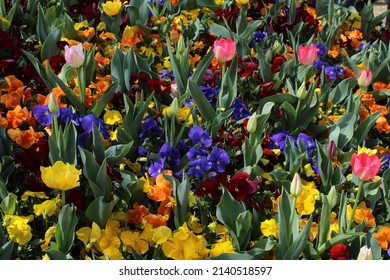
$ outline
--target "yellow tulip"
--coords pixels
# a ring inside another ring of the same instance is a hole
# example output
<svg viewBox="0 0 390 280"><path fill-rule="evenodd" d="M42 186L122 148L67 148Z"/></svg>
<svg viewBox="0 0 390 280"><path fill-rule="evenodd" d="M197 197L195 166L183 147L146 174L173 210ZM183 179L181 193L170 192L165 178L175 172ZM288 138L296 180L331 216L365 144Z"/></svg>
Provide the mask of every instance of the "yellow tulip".
<svg viewBox="0 0 390 280"><path fill-rule="evenodd" d="M42 180L48 187L65 191L76 187L80 185L79 179L82 171L76 168L74 164L65 163L61 161L57 161L53 166L49 167L40 167L41 174Z"/></svg>
<svg viewBox="0 0 390 280"><path fill-rule="evenodd" d="M111 16L115 16L120 12L122 5L121 1L117 0L113 1L107 1L107 2L102 4L103 11L108 15Z"/></svg>

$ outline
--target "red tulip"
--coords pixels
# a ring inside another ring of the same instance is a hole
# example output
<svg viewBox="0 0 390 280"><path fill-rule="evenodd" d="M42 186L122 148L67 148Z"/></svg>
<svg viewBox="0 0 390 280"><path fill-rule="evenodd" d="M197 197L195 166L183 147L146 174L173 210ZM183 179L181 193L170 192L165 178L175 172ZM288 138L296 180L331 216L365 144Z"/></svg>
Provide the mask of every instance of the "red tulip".
<svg viewBox="0 0 390 280"><path fill-rule="evenodd" d="M335 244L330 250L330 258L334 260L348 260L348 249L346 245L342 244Z"/></svg>
<svg viewBox="0 0 390 280"><path fill-rule="evenodd" d="M369 180L374 178L376 176L380 169L381 163L379 158L375 155L373 155L369 156L369 155L365 153L360 153L362 154L353 154L352 156L351 163L352 171L363 181Z"/></svg>
<svg viewBox="0 0 390 280"><path fill-rule="evenodd" d="M358 85L361 87L368 87L370 85L372 77L372 71L371 71L367 69L362 69L358 75Z"/></svg>
<svg viewBox="0 0 390 280"><path fill-rule="evenodd" d="M214 47L213 51L215 55L215 56L219 62L226 62L232 60L236 52L236 44L232 39L228 39L222 38L221 39L214 41Z"/></svg>
<svg viewBox="0 0 390 280"><path fill-rule="evenodd" d="M311 65L317 57L318 55L318 49L314 46L299 46L298 51L298 58L299 62L303 65Z"/></svg>

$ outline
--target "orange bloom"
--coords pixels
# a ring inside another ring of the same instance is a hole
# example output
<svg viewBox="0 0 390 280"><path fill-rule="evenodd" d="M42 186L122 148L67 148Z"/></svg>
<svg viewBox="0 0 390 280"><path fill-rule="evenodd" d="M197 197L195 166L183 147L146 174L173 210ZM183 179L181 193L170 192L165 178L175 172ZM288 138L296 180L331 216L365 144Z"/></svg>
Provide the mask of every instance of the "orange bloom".
<svg viewBox="0 0 390 280"><path fill-rule="evenodd" d="M21 105L17 105L14 110L9 110L7 113L6 118L8 122L10 127L15 128L19 127L24 121L28 120L29 115L29 111L24 106L23 110L20 106Z"/></svg>
<svg viewBox="0 0 390 280"><path fill-rule="evenodd" d="M144 225L147 224L151 224L155 228L162 226L166 226L169 217L164 215L164 216L153 214L147 214L143 219L142 221Z"/></svg>
<svg viewBox="0 0 390 280"><path fill-rule="evenodd" d="M102 55L100 52L97 52L94 57L96 63L100 66L104 66L109 64L110 63L110 59L103 56Z"/></svg>
<svg viewBox="0 0 390 280"><path fill-rule="evenodd" d="M125 46L129 47L136 46L137 43L142 42L143 38L142 37L146 34L141 29L136 26L126 26L122 37L122 44Z"/></svg>
<svg viewBox="0 0 390 280"><path fill-rule="evenodd" d="M373 95L366 92L362 92L362 101L365 105L370 107L371 106L375 104L376 104L375 97L374 99Z"/></svg>
<svg viewBox="0 0 390 280"><path fill-rule="evenodd" d="M103 40L109 39L109 40L113 41L115 39L115 35L113 33L109 32L106 32L104 31L100 33L99 38Z"/></svg>
<svg viewBox="0 0 390 280"><path fill-rule="evenodd" d="M356 49L358 49L360 45L363 38L361 31L360 31L356 29L352 31L348 31L344 33L348 36L347 37L351 40L351 45Z"/></svg>
<svg viewBox="0 0 390 280"><path fill-rule="evenodd" d="M6 118L2 117L0 117L0 126L4 128L6 130L8 127L8 122Z"/></svg>
<svg viewBox="0 0 390 280"><path fill-rule="evenodd" d="M168 196L164 201L162 201L157 211L158 214L168 216L169 218L170 214L176 206L176 201L172 196Z"/></svg>
<svg viewBox="0 0 390 280"><path fill-rule="evenodd" d="M29 130L20 130L19 128L13 129L9 129L7 132L10 138L15 142L21 147L25 149L26 149L30 147L35 143L39 140L38 139L43 137L45 133L39 132L35 132L34 128L30 126Z"/></svg>
<svg viewBox="0 0 390 280"><path fill-rule="evenodd" d="M128 222L134 224L140 224L144 216L148 214L149 212L148 208L143 205L141 205L138 203L134 203L133 205L133 209L130 209L128 212Z"/></svg>
<svg viewBox="0 0 390 280"><path fill-rule="evenodd" d="M390 88L390 82L387 86L385 83L378 81L380 82L375 82L373 85L373 89L375 90L379 90L384 92L388 89Z"/></svg>
<svg viewBox="0 0 390 280"><path fill-rule="evenodd" d="M169 195L170 197L170 195L172 191L172 187L171 183L166 180L165 179L163 175L164 174L159 174L156 179L156 183L155 184L150 190L147 195L151 199L155 201L162 201L166 200Z"/></svg>
<svg viewBox="0 0 390 280"><path fill-rule="evenodd" d="M6 108L10 109L14 108L19 105L21 100L20 101L20 96L16 91L10 92L12 93L2 95L1 98L2 103L4 103Z"/></svg>
<svg viewBox="0 0 390 280"><path fill-rule="evenodd" d="M5 81L6 82L1 85L0 90L4 92L8 92L15 91L19 88L24 87L24 83L13 75L9 75L4 78Z"/></svg>
<svg viewBox="0 0 390 280"><path fill-rule="evenodd" d="M52 93L56 99L60 107L65 107L66 109L67 105L66 104L61 102L61 97L65 96L65 94L59 86L56 87L52 89ZM49 95L47 96L41 95L43 94L38 94L37 101L40 106L48 105L49 99Z"/></svg>
<svg viewBox="0 0 390 280"><path fill-rule="evenodd" d="M384 251L388 249L388 243L390 240L390 226L381 226L376 233L373 233L373 236L378 242Z"/></svg>
<svg viewBox="0 0 390 280"><path fill-rule="evenodd" d="M93 27L89 27L84 30L80 30L78 31L78 35L85 37L90 39L91 38L95 35L95 29Z"/></svg>

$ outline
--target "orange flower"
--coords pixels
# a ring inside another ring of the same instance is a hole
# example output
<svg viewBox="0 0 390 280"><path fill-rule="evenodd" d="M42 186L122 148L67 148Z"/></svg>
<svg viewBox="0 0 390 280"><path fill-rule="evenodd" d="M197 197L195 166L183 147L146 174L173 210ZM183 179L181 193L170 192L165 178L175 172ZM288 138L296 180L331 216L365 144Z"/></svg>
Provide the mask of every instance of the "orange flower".
<svg viewBox="0 0 390 280"><path fill-rule="evenodd" d="M143 219L142 221L144 225L146 224L150 224L155 228L162 226L166 226L169 216L164 215L164 216L153 214L147 214Z"/></svg>
<svg viewBox="0 0 390 280"><path fill-rule="evenodd" d="M21 147L26 149L30 147L35 143L39 140L38 139L43 137L45 133L39 132L35 132L34 128L30 126L29 130L20 130L19 128L13 129L9 129L7 132L10 138L15 142Z"/></svg>
<svg viewBox="0 0 390 280"><path fill-rule="evenodd" d="M122 44L125 46L129 47L136 46L137 43L142 42L143 38L142 37L146 34L141 29L136 26L126 26L122 37Z"/></svg>
<svg viewBox="0 0 390 280"><path fill-rule="evenodd" d="M150 190L147 195L151 199L155 201L162 201L166 200L169 195L170 195L172 191L172 187L171 183L166 180L165 179L163 175L164 174L159 174L156 179L156 183L155 184Z"/></svg>
<svg viewBox="0 0 390 280"><path fill-rule="evenodd" d="M55 97L60 107L65 107L66 109L67 105L66 104L61 102L61 97L64 96L65 96L65 94L59 86L56 87L51 90L54 97ZM38 94L37 101L40 106L48 105L49 101L49 95L45 96L41 94Z"/></svg>
<svg viewBox="0 0 390 280"><path fill-rule="evenodd" d="M85 37L90 39L91 38L95 35L95 29L93 27L89 27L84 30L80 30L78 31L78 35Z"/></svg>
<svg viewBox="0 0 390 280"><path fill-rule="evenodd" d="M5 81L6 82L1 85L0 90L6 92L10 92L15 91L19 88L24 87L24 83L13 75L9 75L4 78Z"/></svg>
<svg viewBox="0 0 390 280"><path fill-rule="evenodd" d="M10 127L15 128L19 127L23 122L27 120L29 116L29 111L24 106L23 110L20 106L21 105L17 105L14 110L9 110L7 113L6 118L10 126Z"/></svg>
<svg viewBox="0 0 390 280"><path fill-rule="evenodd" d="M8 122L6 118L2 117L0 117L0 126L4 128L6 130L8 127Z"/></svg>
<svg viewBox="0 0 390 280"><path fill-rule="evenodd" d="M96 63L100 66L104 66L109 64L110 63L110 59L103 56L102 55L100 52L97 52L94 57Z"/></svg>
<svg viewBox="0 0 390 280"><path fill-rule="evenodd" d="M157 211L158 214L168 216L169 218L170 214L176 206L176 201L172 196L168 196L164 201L162 201Z"/></svg>
<svg viewBox="0 0 390 280"><path fill-rule="evenodd" d="M10 109L14 108L20 104L20 95L15 91L12 92L8 94L5 94L1 96L1 100L5 105L6 108Z"/></svg>
<svg viewBox="0 0 390 280"><path fill-rule="evenodd" d="M141 205L138 203L134 203L133 205L133 209L130 209L128 212L128 222L130 223L137 224L141 223L142 220L144 216L148 214L149 212L148 208L143 205Z"/></svg>
<svg viewBox="0 0 390 280"><path fill-rule="evenodd" d="M387 86L385 83L378 81L380 82L375 82L373 85L373 89L375 90L379 90L384 92L388 89L390 88L390 82Z"/></svg>
<svg viewBox="0 0 390 280"><path fill-rule="evenodd" d="M368 93L364 91L362 93L362 102L367 106L371 106L375 104L376 103L375 99L372 94Z"/></svg>
<svg viewBox="0 0 390 280"><path fill-rule="evenodd" d="M390 240L390 226L381 226L376 233L373 233L373 236L378 242L384 251L388 249L388 243Z"/></svg>
<svg viewBox="0 0 390 280"><path fill-rule="evenodd" d="M109 39L109 40L113 41L115 39L115 35L113 33L109 32L106 32L104 31L100 33L99 38L103 40Z"/></svg>
<svg viewBox="0 0 390 280"><path fill-rule="evenodd" d="M348 36L347 37L351 40L351 45L356 49L358 49L360 45L363 38L361 31L360 31L356 29L352 31L348 31L344 33Z"/></svg>

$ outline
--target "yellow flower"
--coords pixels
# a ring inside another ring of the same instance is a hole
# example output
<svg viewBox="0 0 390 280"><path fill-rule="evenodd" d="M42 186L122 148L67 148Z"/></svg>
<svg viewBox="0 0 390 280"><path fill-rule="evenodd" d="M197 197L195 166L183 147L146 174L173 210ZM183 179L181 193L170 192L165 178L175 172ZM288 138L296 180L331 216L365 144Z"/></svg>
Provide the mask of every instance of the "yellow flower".
<svg viewBox="0 0 390 280"><path fill-rule="evenodd" d="M156 244L156 246L162 244L168 240L168 238L172 237L172 233L171 229L165 226L160 226L154 230L152 237L152 241Z"/></svg>
<svg viewBox="0 0 390 280"><path fill-rule="evenodd" d="M116 0L112 1L107 1L107 2L102 4L103 10L107 15L111 16L115 16L120 12L122 5L121 1L119 0Z"/></svg>
<svg viewBox="0 0 390 280"><path fill-rule="evenodd" d="M249 0L235 0L237 4L239 4L243 5L248 4Z"/></svg>
<svg viewBox="0 0 390 280"><path fill-rule="evenodd" d="M144 228L141 234L140 233L140 238L146 241L151 245L154 245L153 238L154 230L155 230L152 224L148 223L147 222L144 226Z"/></svg>
<svg viewBox="0 0 390 280"><path fill-rule="evenodd" d="M25 191L21 197L22 202L23 201L26 201L29 197L33 197L41 199L48 199L49 197L43 192L39 192Z"/></svg>
<svg viewBox="0 0 390 280"><path fill-rule="evenodd" d="M122 121L122 117L119 111L115 110L106 110L106 111L103 117L104 122L110 125L114 125L115 123L120 122Z"/></svg>
<svg viewBox="0 0 390 280"><path fill-rule="evenodd" d="M363 202L360 202L355 211L353 219L356 224L360 224L363 220L368 226L372 227L375 227L376 223L375 218L372 214L373 210L369 208L367 208L365 201L361 201ZM352 214L352 208L350 204L348 204L347 207L347 213L348 219L350 219Z"/></svg>
<svg viewBox="0 0 390 280"><path fill-rule="evenodd" d="M275 219L268 219L263 222L261 222L260 229L264 236L268 237L271 236L278 238L278 225Z"/></svg>
<svg viewBox="0 0 390 280"><path fill-rule="evenodd" d="M224 2L224 0L215 0L215 4L219 6L223 6Z"/></svg>
<svg viewBox="0 0 390 280"><path fill-rule="evenodd" d="M227 241L216 243L212 245L209 256L210 255L211 257L215 256L218 256L224 253L236 253L230 240L227 240Z"/></svg>
<svg viewBox="0 0 390 280"><path fill-rule="evenodd" d="M87 249L87 251L92 247L94 242L95 242L101 238L101 230L99 226L94 222L93 223L91 228L87 227L83 227L79 229L76 233L77 238L81 240L83 242Z"/></svg>
<svg viewBox="0 0 390 280"><path fill-rule="evenodd" d="M125 245L128 246L127 251L131 253L131 251L130 247L134 249L139 255L141 255L145 253L149 250L149 246L147 241L146 241L142 239L141 240L140 233L136 231L132 232L127 230L122 232L120 238Z"/></svg>
<svg viewBox="0 0 390 280"><path fill-rule="evenodd" d="M357 154L359 154L364 153L370 155L368 156L375 155L377 154L377 149L371 149L364 147L362 147L358 146L358 150Z"/></svg>
<svg viewBox="0 0 390 280"><path fill-rule="evenodd" d="M32 215L25 217L26 216L6 215L4 217L4 226L6 226L7 232L9 236L10 239L15 241L16 242L21 245L23 245L27 243L31 240L32 237L31 228L28 224L29 221L30 223L33 219Z"/></svg>
<svg viewBox="0 0 390 280"><path fill-rule="evenodd" d="M314 182L308 182L304 180L302 180L303 185L303 189L301 194L297 197L296 208L300 216L301 215L308 215L314 212L316 200L320 199L320 194L318 190L316 187Z"/></svg>
<svg viewBox="0 0 390 280"><path fill-rule="evenodd" d="M109 259L114 260L118 260L122 258L122 255L119 249L121 245L121 241L118 236L120 234L119 223L119 222L110 220L107 224L106 228L103 230L101 230L101 234L99 239L94 243L96 249L106 255Z"/></svg>
<svg viewBox="0 0 390 280"><path fill-rule="evenodd" d="M55 236L56 226L57 225L54 225L50 227L46 230L45 237L43 243L40 244L40 246L42 250L48 247L50 243L52 238Z"/></svg>
<svg viewBox="0 0 390 280"><path fill-rule="evenodd" d="M190 215L187 221L188 225L189 225L191 230L195 233L198 234L202 232L203 231L203 227L201 223L199 222L199 218L193 215Z"/></svg>
<svg viewBox="0 0 390 280"><path fill-rule="evenodd" d="M42 215L44 219L47 219L47 217L51 217L58 209L57 203L56 203L55 199L53 200L47 200L40 204L35 204L33 207L35 215L38 216Z"/></svg>
<svg viewBox="0 0 390 280"><path fill-rule="evenodd" d="M199 235L195 235L192 231L189 230L185 222L184 225L178 229L178 231L174 233L172 237L162 244L162 249L166 257L177 260L200 260L206 258L209 252L209 251L206 247L206 241L203 236Z"/></svg>
<svg viewBox="0 0 390 280"><path fill-rule="evenodd" d="M49 187L55 189L64 190L68 190L76 187L80 185L79 178L82 172L82 171L76 168L74 164L65 163L61 161L57 161L53 166L49 167L39 167L42 174L42 181Z"/></svg>
<svg viewBox="0 0 390 280"><path fill-rule="evenodd" d="M87 28L88 26L88 21L86 20L82 21L84 22L75 23L74 26L75 30L77 31L83 28Z"/></svg>

